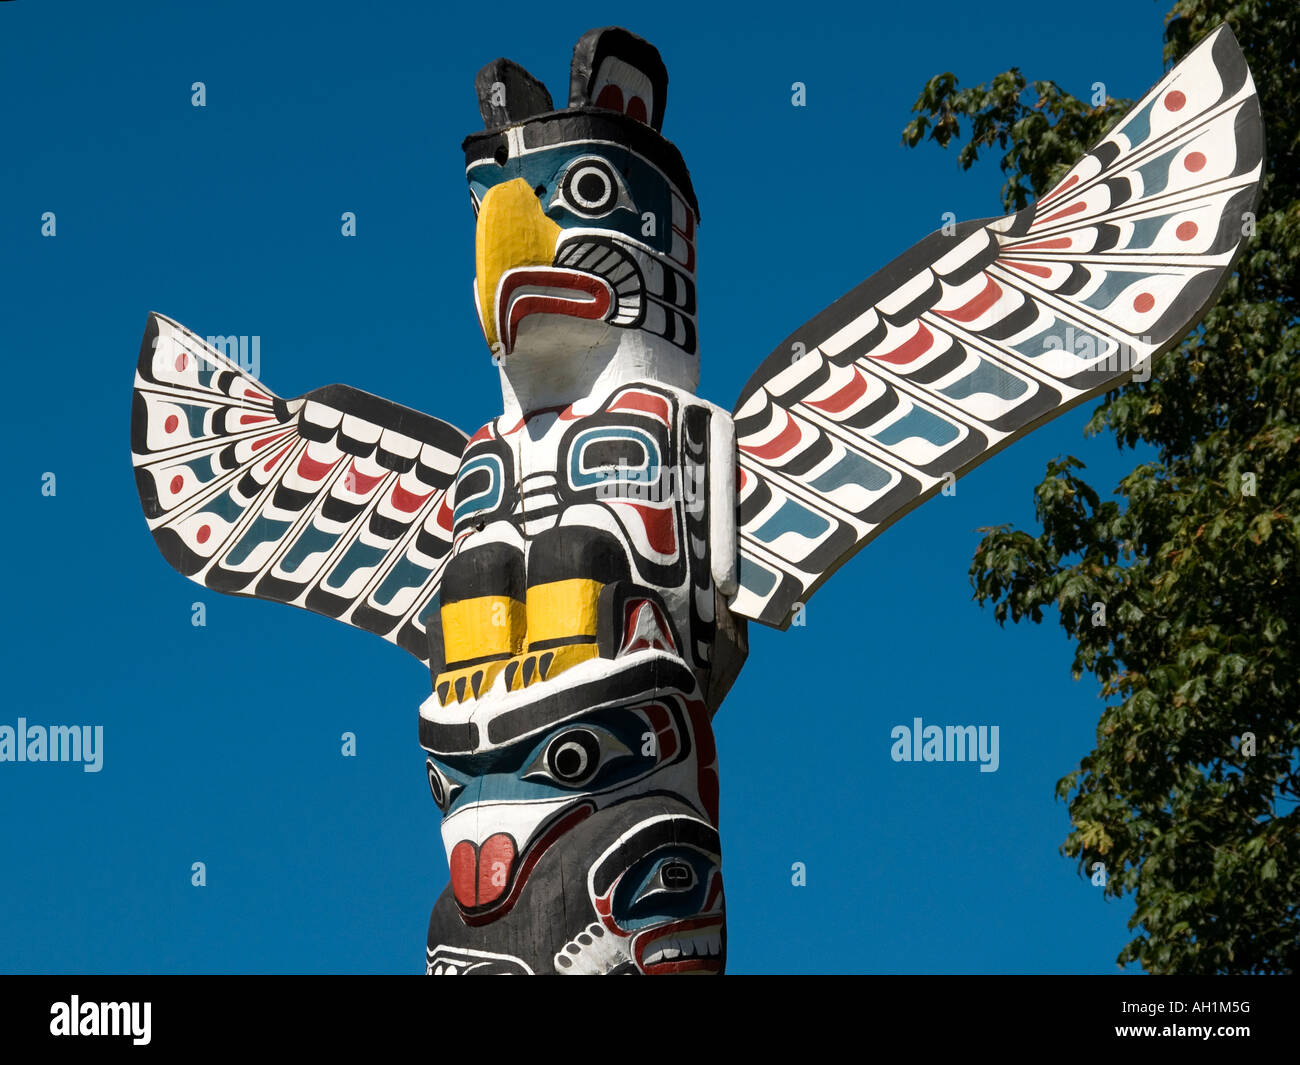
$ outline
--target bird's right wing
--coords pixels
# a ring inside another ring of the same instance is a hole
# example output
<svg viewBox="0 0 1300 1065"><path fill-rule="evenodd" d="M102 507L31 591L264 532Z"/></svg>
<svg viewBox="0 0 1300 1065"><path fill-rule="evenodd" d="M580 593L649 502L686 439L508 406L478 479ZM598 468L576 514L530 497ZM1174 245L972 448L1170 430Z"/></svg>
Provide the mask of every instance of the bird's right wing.
<svg viewBox="0 0 1300 1065"><path fill-rule="evenodd" d="M1247 63L1227 26L1215 31L1160 81L1118 125L1037 203L1007 218L971 222L933 234L794 332L757 370L737 401L740 587L731 611L779 628L842 563L901 516L1016 439L1081 402L1126 382L1136 368L1178 342L1212 303L1245 245L1262 176L1263 134L1258 102Z"/></svg>
<svg viewBox="0 0 1300 1065"><path fill-rule="evenodd" d="M158 548L170 564L187 577L215 591L282 602L317 612L384 637L425 661L428 657L425 617L436 608L439 583L451 549L451 515L445 498L466 442L465 433L437 419L346 386L331 385L288 401L279 398L205 341L168 318L151 313L136 371L131 431L133 459L140 500Z"/></svg>

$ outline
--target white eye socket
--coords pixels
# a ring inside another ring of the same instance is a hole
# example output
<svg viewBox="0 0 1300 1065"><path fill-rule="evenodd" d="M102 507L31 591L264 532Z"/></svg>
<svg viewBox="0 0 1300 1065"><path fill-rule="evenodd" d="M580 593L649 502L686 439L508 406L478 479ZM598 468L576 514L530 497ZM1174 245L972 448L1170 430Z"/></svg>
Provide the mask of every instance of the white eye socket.
<svg viewBox="0 0 1300 1065"><path fill-rule="evenodd" d="M462 788L448 779L436 766L431 759L426 759L426 766L429 785L431 793L436 805L445 813L451 802Z"/></svg>
<svg viewBox="0 0 1300 1065"><path fill-rule="evenodd" d="M616 206L619 200L620 184L612 168L601 159L580 160L569 167L560 184L560 191L567 204L577 212L591 216L606 214Z"/></svg>

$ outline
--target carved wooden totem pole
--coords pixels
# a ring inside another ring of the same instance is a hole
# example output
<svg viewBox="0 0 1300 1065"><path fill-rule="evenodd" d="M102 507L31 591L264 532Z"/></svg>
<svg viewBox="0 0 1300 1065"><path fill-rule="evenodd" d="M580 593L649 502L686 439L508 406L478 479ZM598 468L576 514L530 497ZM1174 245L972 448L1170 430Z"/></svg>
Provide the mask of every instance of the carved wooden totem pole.
<svg viewBox="0 0 1300 1065"><path fill-rule="evenodd" d="M485 130L465 139L466 171L477 220L475 302L502 384L503 414L469 436L443 421L339 384L284 401L177 322L151 314L136 373L131 433L139 496L160 551L177 570L212 590L299 605L385 637L430 664L433 693L419 709L419 736L450 866L450 884L432 910L426 953L429 973L717 973L724 968L726 934L718 822L719 775L710 722L746 657L748 619L781 629L829 574L900 516L1030 429L1117 385L1181 339L1212 302L1244 245L1243 216L1253 209L1261 176L1262 132L1252 79L1230 30L1220 29L1177 66L1040 202L1010 217L972 222L930 236L798 329L757 369L731 413L697 397L696 262L698 207L683 158L662 134L668 78L657 50L624 29L589 31L574 48L567 108L556 109L545 86L509 60L491 62L475 79Z"/></svg>

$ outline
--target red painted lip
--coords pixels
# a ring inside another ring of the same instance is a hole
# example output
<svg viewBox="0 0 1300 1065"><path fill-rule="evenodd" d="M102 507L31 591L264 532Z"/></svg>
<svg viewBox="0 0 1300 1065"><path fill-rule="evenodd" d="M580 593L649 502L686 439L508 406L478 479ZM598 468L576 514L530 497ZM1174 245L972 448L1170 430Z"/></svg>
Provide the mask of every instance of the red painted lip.
<svg viewBox="0 0 1300 1065"><path fill-rule="evenodd" d="M520 323L527 316L540 313L561 314L588 320L603 320L613 305L613 294L608 282L598 276L580 271L553 267L531 267L509 271L498 287L496 315L498 336L502 338L507 355L514 350Z"/></svg>
<svg viewBox="0 0 1300 1065"><path fill-rule="evenodd" d="M718 936L722 936L722 919L718 914L676 921L638 934L634 942L633 954L638 967L647 975L705 973L719 973L723 964L723 954L708 956L680 956L670 959L648 963L643 960L649 954L653 953L654 944L664 939L689 938L691 932L701 929L717 929Z"/></svg>

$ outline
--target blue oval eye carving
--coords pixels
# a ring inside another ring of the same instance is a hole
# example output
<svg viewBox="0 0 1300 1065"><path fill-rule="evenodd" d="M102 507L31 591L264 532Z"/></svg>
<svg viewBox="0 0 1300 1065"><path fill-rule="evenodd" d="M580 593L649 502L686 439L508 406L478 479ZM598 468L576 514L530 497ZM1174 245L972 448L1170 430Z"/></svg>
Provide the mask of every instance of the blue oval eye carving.
<svg viewBox="0 0 1300 1065"><path fill-rule="evenodd" d="M657 481L662 463L659 444L650 434L632 427L606 426L584 430L575 436L569 452L569 482L576 489L602 485L623 484L651 485Z"/></svg>
<svg viewBox="0 0 1300 1065"><path fill-rule="evenodd" d="M454 490L455 507L453 513L453 526L458 526L463 519L494 509L500 504L503 491L504 471L501 459L495 455L483 455L474 458L465 463L458 472Z"/></svg>
<svg viewBox="0 0 1300 1065"><path fill-rule="evenodd" d="M633 865L617 885L612 902L615 918L623 929L638 929L672 918L681 919L699 914L708 903L708 893L718 866L717 855L704 852L693 846L678 843L662 848Z"/></svg>

